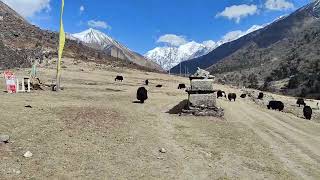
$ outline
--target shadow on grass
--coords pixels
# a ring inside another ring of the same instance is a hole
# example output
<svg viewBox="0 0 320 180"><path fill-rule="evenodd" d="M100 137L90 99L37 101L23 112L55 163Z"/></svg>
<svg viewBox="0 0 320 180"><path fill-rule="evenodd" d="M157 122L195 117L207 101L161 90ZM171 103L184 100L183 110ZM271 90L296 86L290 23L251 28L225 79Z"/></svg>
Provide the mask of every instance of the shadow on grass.
<svg viewBox="0 0 320 180"><path fill-rule="evenodd" d="M131 103L138 104L145 104L140 101L134 101Z"/></svg>
<svg viewBox="0 0 320 180"><path fill-rule="evenodd" d="M116 92L121 92L125 90L122 90L109 88L104 89L107 91Z"/></svg>
<svg viewBox="0 0 320 180"><path fill-rule="evenodd" d="M187 109L188 105L188 101L187 99L182 101L181 102L172 108L168 111L165 113L174 114L178 114L182 113L183 108L184 109Z"/></svg>

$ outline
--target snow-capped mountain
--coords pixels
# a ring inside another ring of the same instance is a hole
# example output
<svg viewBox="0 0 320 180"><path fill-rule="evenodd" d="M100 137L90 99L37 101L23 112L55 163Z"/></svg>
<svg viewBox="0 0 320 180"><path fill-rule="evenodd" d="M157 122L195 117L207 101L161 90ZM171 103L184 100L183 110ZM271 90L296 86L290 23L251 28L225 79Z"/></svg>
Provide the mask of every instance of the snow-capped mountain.
<svg viewBox="0 0 320 180"><path fill-rule="evenodd" d="M168 70L177 65L181 62L199 57L207 54L223 44L229 42L233 41L245 35L260 29L267 25L254 25L246 31L232 31L223 36L221 40L215 42L211 40L200 43L193 41L187 43L177 47L171 46L157 47L155 49L148 51L144 56L155 62L160 65L163 69Z"/></svg>
<svg viewBox="0 0 320 180"><path fill-rule="evenodd" d="M70 35L69 35L71 38L75 38L89 46L96 49L101 50L110 55L117 58L127 60L139 65L142 66L154 69L161 70L162 68L157 64L145 58L141 55L137 53L132 51L128 48L112 38L100 31L91 28L82 32Z"/></svg>
<svg viewBox="0 0 320 180"><path fill-rule="evenodd" d="M155 49L148 51L145 55L147 58L155 62L160 65L163 69L168 70L181 62L189 59L198 57L206 54L213 50L213 49L217 47L216 43L212 41L202 42L204 43L198 43L194 41L192 41L177 47L168 46L160 47L156 47Z"/></svg>
<svg viewBox="0 0 320 180"><path fill-rule="evenodd" d="M104 49L106 49L112 46L114 46L120 49L124 49L130 51L130 50L118 42L102 32L91 28L80 33L72 34L72 36L88 44L97 46L97 48Z"/></svg>

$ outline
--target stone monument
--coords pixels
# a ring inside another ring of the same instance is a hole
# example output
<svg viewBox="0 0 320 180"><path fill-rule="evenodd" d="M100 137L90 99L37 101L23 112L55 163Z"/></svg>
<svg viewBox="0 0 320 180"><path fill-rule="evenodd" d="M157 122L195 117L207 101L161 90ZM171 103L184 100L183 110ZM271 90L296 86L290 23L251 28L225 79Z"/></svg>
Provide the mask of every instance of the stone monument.
<svg viewBox="0 0 320 180"><path fill-rule="evenodd" d="M183 109L181 113L187 114L191 114L197 116L209 116L222 117L224 116L224 112L222 108L218 108L216 105L216 97L214 93L215 91L214 92L213 82L215 77L210 75L210 73L206 71L199 68L198 67L198 71L193 75L189 77L191 86L186 90L188 94L188 103L187 108Z"/></svg>

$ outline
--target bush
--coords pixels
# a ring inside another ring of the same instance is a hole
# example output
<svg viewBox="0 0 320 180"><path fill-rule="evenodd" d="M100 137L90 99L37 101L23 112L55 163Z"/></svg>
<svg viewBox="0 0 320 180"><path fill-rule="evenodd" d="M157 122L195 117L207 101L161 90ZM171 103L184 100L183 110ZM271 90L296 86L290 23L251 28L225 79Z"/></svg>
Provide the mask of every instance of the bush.
<svg viewBox="0 0 320 180"><path fill-rule="evenodd" d="M258 88L258 80L257 75L256 75L252 73L252 74L249 75L248 80L249 86L247 87L252 88Z"/></svg>
<svg viewBox="0 0 320 180"><path fill-rule="evenodd" d="M300 83L299 80L298 76L295 76L291 77L288 83L287 88L289 89L293 89L298 88Z"/></svg>

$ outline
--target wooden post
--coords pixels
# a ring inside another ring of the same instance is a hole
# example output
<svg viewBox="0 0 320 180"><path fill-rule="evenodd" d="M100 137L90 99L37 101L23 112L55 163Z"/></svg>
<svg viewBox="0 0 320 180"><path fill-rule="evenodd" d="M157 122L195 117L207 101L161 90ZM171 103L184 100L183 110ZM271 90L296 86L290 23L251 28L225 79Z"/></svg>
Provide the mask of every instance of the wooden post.
<svg viewBox="0 0 320 180"><path fill-rule="evenodd" d="M25 86L24 77L22 80L22 90L20 91L25 92Z"/></svg>
<svg viewBox="0 0 320 180"><path fill-rule="evenodd" d="M30 80L29 78L27 82L28 84L28 88L27 92L30 93L31 92L30 87Z"/></svg>
<svg viewBox="0 0 320 180"><path fill-rule="evenodd" d="M19 80L20 79L16 78L16 92L17 92L21 91L19 89Z"/></svg>
<svg viewBox="0 0 320 180"><path fill-rule="evenodd" d="M61 67L59 60L57 62L57 66L56 81L56 91L59 91L60 89L61 76L61 72L60 65Z"/></svg>

